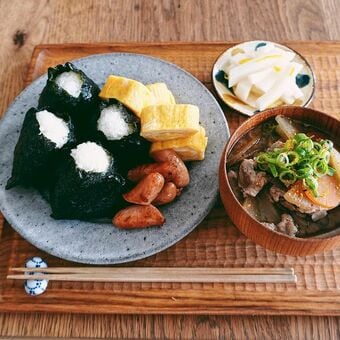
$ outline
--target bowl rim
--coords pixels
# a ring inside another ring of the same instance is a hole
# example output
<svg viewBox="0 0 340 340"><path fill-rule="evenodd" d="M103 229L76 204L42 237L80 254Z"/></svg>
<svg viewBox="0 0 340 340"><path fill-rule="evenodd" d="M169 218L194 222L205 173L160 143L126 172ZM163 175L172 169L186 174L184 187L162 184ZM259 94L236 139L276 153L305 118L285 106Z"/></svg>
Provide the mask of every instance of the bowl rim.
<svg viewBox="0 0 340 340"><path fill-rule="evenodd" d="M299 107L307 108L311 103L315 96L317 79L314 71L310 64L305 57L294 49L285 44L279 43L274 41L264 40L247 40L236 43L232 46L228 48L218 55L213 64L211 71L211 78L213 86L214 91L218 97L223 103L236 112L237 112L248 117L252 117L253 116L272 109L292 106L293 105L282 105L267 109L254 114L250 116L231 106L225 101L223 97L217 89L216 84L215 86L214 71L217 63L222 56L230 49L242 44L254 42L263 42L276 44L276 45L287 48L296 54L302 59L309 69L311 73L312 77L312 91L310 95L306 101L304 105L295 105Z"/></svg>
<svg viewBox="0 0 340 340"><path fill-rule="evenodd" d="M231 194L235 202L247 216L249 218L255 223L261 227L266 229L268 232L291 241L303 243L323 243L324 241L337 239L340 243L340 234L322 238L300 238L292 236L287 235L270 229L265 226L246 211L237 198L234 193L230 184L229 179L227 175L227 157L237 142L242 137L256 126L263 123L274 116L278 115L277 111L284 109L285 110L296 110L297 108L305 110L321 116L326 116L335 122L340 127L340 120L332 116L320 111L309 108L304 107L290 106L278 107L265 110L251 117L241 124L234 132L231 136L229 140L226 144L222 155L221 160L224 164L223 169L223 177L227 186L227 189ZM259 115L263 115L268 117L266 119L261 121L254 126L247 129L240 137L236 138L237 132L239 132L244 125L248 123L255 119L259 119ZM237 229L239 227L236 225Z"/></svg>

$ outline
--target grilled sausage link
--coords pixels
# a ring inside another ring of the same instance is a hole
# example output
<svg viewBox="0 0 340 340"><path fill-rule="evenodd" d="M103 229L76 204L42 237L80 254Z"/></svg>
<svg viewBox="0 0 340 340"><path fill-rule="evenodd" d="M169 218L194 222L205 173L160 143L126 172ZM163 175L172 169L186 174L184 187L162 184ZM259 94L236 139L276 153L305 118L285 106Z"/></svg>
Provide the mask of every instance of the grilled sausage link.
<svg viewBox="0 0 340 340"><path fill-rule="evenodd" d="M156 173L151 173L147 175L130 191L124 194L123 193L123 197L126 201L134 204L147 205L151 204L160 193L164 185L164 177L160 173L154 172Z"/></svg>
<svg viewBox="0 0 340 340"><path fill-rule="evenodd" d="M171 202L176 198L177 194L177 189L174 183L172 182L167 182L163 187L163 188L161 191L152 203L156 206L167 204Z"/></svg>
<svg viewBox="0 0 340 340"><path fill-rule="evenodd" d="M189 173L184 163L173 149L167 149L166 150L162 150L158 151L155 152L151 155L156 162L170 162L172 165L172 180L176 186L180 188L188 185L190 180Z"/></svg>
<svg viewBox="0 0 340 340"><path fill-rule="evenodd" d="M114 217L112 223L117 227L123 229L127 229L144 228L154 226L159 226L164 225L165 219L161 212L157 208L152 205L143 206L141 205L132 205L118 212Z"/></svg>
<svg viewBox="0 0 340 340"><path fill-rule="evenodd" d="M156 172L162 175L167 182L172 176L172 172L171 174L172 169L171 164L170 162L160 162L162 163L157 163L147 164L141 165L128 171L128 175L127 176L129 180L133 182L137 182L147 175L151 173L155 173Z"/></svg>

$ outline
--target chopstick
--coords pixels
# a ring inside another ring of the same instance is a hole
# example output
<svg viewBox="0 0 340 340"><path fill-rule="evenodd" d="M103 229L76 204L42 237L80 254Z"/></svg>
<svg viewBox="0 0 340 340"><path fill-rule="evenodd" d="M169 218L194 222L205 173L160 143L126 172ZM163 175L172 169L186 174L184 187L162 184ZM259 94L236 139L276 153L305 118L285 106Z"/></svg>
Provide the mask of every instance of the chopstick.
<svg viewBox="0 0 340 340"><path fill-rule="evenodd" d="M149 267L121 267L113 268L97 267L93 268L89 267L55 267L53 268L12 268L11 271L20 272L24 274L11 274L7 276L8 279L23 280L39 280L43 279L61 281L80 281L103 282L181 282L202 283L206 282L215 283L294 283L297 279L292 268L207 268Z"/></svg>
<svg viewBox="0 0 340 340"><path fill-rule="evenodd" d="M141 273L145 274L152 273L170 273L177 274L175 273L186 274L195 273L203 275L208 274L218 274L222 275L231 274L246 274L244 275L253 274L272 274L276 275L281 274L294 274L294 268L234 268L192 267L62 267L40 268L29 268L15 267L10 269L10 271L21 272L66 273L78 273L82 274L99 273L115 273L128 274L132 272L135 273Z"/></svg>

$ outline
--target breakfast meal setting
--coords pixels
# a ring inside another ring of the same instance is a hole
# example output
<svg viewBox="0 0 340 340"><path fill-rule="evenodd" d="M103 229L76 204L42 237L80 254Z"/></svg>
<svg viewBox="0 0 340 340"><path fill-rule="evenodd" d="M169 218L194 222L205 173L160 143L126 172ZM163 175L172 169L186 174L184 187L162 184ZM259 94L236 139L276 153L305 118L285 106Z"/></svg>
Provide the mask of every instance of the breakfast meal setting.
<svg viewBox="0 0 340 340"><path fill-rule="evenodd" d="M1 164L3 170L0 175L0 205L4 216L19 233L36 247L52 255L69 261L98 265L118 264L146 258L172 246L191 232L206 218L220 197L228 217L240 232L258 245L275 252L297 257L321 253L339 246L340 178L339 121L331 115L307 108L315 93L315 75L305 58L287 46L267 41L249 41L227 48L212 66L213 94L192 75L173 64L157 58L131 53L112 53L95 55L49 67L46 74L36 80L21 93L9 109L0 126ZM282 283L297 284L298 278L292 267L276 268L184 268L114 268L110 271L104 268L50 267L45 259L34 254L23 267L10 268L9 280L24 280L26 294L37 296L49 290L49 281L136 282ZM230 137L228 124L232 114L240 121ZM225 114L220 108L225 103L229 107Z"/></svg>
<svg viewBox="0 0 340 340"><path fill-rule="evenodd" d="M248 339L253 340L338 339L340 328L340 29L339 21L340 0L283 1L279 0L81 0L2 0L0 4L2 42L0 71L2 96L0 104L0 338L141 339Z"/></svg>

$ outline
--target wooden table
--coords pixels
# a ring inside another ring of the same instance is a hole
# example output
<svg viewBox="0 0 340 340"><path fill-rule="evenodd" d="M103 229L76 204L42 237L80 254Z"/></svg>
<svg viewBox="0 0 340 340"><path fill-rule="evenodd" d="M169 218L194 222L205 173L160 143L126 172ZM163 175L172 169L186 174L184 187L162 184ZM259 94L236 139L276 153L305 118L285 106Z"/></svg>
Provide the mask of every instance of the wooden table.
<svg viewBox="0 0 340 340"><path fill-rule="evenodd" d="M4 112L10 102L22 90L29 60L35 45L41 43L138 41L203 41L244 40L258 38L272 40L340 40L340 27L337 14L340 10L340 2L336 0L312 0L307 2L303 0L286 1L282 0L192 1L124 0L120 1L56 0L12 0L0 2L0 28L2 45L0 51L0 86L2 97L0 104L0 115ZM340 337L340 319L332 317L208 316L133 316L109 315L21 314L19 310L17 314L0 314L0 336L81 337L154 338L264 338L277 339L294 338L335 339Z"/></svg>

